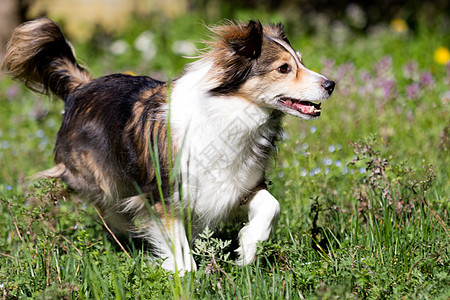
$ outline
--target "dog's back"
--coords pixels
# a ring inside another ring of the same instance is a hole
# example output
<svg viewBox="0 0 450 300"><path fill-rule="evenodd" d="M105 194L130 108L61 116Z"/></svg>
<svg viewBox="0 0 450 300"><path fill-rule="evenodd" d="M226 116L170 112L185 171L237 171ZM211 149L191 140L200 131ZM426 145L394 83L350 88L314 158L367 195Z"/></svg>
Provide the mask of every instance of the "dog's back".
<svg viewBox="0 0 450 300"><path fill-rule="evenodd" d="M100 78L75 88L68 96L65 102L65 110L55 149L55 163L64 165L66 170L62 177L70 186L83 193L89 193L89 198L94 199L105 196L109 199L130 197L136 194L136 185L144 193L150 192L152 186L156 188L155 175L148 151L149 143L153 141L154 134L160 138L161 146L167 142L163 138L166 123L158 116L164 111L165 99L165 84L148 77L116 74ZM77 176L67 175L68 173L77 174ZM146 147L141 146L146 140ZM154 122L148 120L160 120Z"/></svg>

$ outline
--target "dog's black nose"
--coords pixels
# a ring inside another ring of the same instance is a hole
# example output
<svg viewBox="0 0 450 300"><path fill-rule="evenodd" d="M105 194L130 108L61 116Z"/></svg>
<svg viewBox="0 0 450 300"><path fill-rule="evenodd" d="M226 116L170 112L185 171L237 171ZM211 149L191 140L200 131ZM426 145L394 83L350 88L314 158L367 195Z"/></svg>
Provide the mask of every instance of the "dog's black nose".
<svg viewBox="0 0 450 300"><path fill-rule="evenodd" d="M334 90L335 86L335 82L330 80L326 80L326 81L322 83L322 87L331 95L331 94Z"/></svg>

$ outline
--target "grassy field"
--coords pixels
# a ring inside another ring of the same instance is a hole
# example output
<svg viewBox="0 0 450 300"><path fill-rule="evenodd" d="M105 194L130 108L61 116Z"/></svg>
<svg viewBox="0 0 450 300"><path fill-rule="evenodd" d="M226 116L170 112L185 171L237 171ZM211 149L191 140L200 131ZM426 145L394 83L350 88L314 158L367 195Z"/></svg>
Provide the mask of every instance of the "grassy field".
<svg viewBox="0 0 450 300"><path fill-rule="evenodd" d="M287 29L292 45L302 51L306 66L325 74L337 82L335 94L324 104L320 120L303 121L289 117L285 118L286 130L268 175L273 184L268 188L281 203L281 216L274 236L259 248L257 262L247 267L238 267L233 262L238 227L219 227L214 233L206 231L193 247L199 271L180 278L149 262L144 246L138 241L125 244L125 252L109 236L94 208L67 195L62 183L53 181L31 182L27 177L52 166L52 151L61 117L62 103L30 92L8 78L0 77L0 294L5 299L31 298L44 299L71 298L82 299L322 299L345 298L396 299L450 299L449 181L448 177L450 137L450 64L444 65L439 62L447 54L435 50L450 45L450 33L418 26L415 32L399 30L394 24L377 26L366 35L353 34L344 24L327 30L318 28L314 34L307 34L294 24ZM173 78L189 60L180 56L193 55L192 50L208 34L200 19L184 17L163 26L156 21L138 21L120 36L110 38L99 35L90 43L74 44L78 56L96 76L114 72L131 72L151 75L161 79ZM280 21L276 16L265 19Z"/></svg>

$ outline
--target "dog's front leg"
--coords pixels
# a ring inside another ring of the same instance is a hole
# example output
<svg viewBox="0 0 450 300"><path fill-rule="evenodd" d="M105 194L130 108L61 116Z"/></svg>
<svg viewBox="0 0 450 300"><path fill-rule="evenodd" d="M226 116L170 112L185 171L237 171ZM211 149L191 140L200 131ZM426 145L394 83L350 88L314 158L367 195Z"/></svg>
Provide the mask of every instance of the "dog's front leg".
<svg viewBox="0 0 450 300"><path fill-rule="evenodd" d="M239 255L237 263L241 265L250 264L255 260L257 244L260 241L264 241L268 239L276 224L280 210L280 206L277 200L266 190L263 189L256 192L249 202L240 207L248 212L248 223L243 227L239 233L240 246L236 251Z"/></svg>

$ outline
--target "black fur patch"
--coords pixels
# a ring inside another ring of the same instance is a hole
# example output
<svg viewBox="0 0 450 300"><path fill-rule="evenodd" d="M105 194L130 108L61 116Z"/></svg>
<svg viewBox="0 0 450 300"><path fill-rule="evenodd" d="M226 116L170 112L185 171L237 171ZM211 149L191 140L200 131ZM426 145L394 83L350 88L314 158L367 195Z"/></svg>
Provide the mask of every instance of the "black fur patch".
<svg viewBox="0 0 450 300"><path fill-rule="evenodd" d="M160 156L160 165L164 168L167 164L167 154L164 148L167 144L164 118L160 117L161 107L165 102L165 94L156 93L148 93L149 97L144 99L142 95L150 91L163 87L164 83L148 77L117 74L97 79L74 90L67 98L62 125L59 131L55 149L55 163L63 162L70 173L78 174L80 167L76 158L89 154L89 158L99 171L109 176L120 185L121 197L128 197L136 194L135 183L144 192L150 192L149 187L157 188L153 165L146 149L157 139ZM137 105L141 106L137 116L134 111ZM89 182L89 173L83 176ZM70 186L70 178L65 178ZM164 174L162 178L167 178L168 174ZM168 170L160 170L164 173Z"/></svg>

